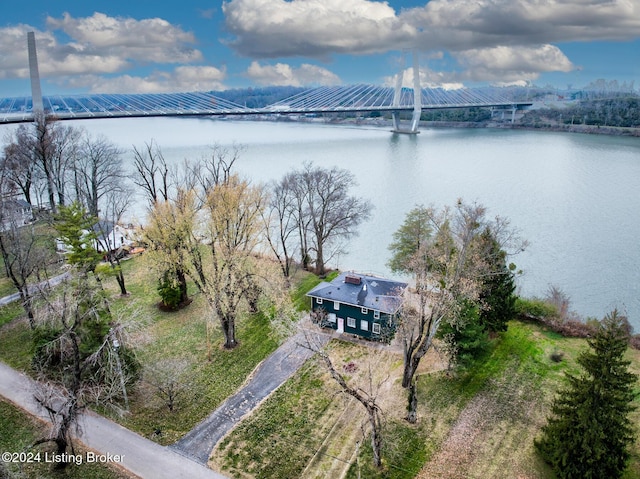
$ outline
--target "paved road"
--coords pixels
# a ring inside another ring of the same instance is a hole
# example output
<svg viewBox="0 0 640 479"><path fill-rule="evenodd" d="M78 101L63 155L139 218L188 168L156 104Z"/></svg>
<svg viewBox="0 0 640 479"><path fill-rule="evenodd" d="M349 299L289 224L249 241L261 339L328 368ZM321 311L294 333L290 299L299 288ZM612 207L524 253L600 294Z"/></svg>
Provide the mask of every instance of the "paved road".
<svg viewBox="0 0 640 479"><path fill-rule="evenodd" d="M29 289L33 292L37 291L46 287L52 287L57 285L69 277L69 273L65 272L50 279L42 282L34 286L30 284ZM20 300L20 294L21 293L17 292L10 295L0 298L0 307L16 301Z"/></svg>
<svg viewBox="0 0 640 479"><path fill-rule="evenodd" d="M89 412L82 415L80 422L82 430L79 440L91 450L103 455L109 454L122 456L119 465L144 479L227 479L223 476L192 460L166 447L161 446L101 416ZM0 395L32 414L47 420L46 416L33 398L33 380L0 362Z"/></svg>
<svg viewBox="0 0 640 479"><path fill-rule="evenodd" d="M206 464L214 447L243 417L254 409L270 394L294 374L314 352L299 345L304 342L303 332L300 332L290 338L271 355L263 361L255 371L249 383L235 394L227 399L220 407L177 442L170 447L202 464ZM329 341L330 335L314 336L314 342L321 344Z"/></svg>

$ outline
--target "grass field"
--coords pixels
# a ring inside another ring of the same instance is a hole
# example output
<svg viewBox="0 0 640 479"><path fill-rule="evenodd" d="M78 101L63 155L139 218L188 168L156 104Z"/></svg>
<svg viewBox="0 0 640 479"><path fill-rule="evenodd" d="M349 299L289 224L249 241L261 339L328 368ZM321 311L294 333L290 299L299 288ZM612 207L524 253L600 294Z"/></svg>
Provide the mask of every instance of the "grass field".
<svg viewBox="0 0 640 479"><path fill-rule="evenodd" d="M129 296L121 298L114 278L107 278L102 282L113 297L112 310L119 320L129 322L131 344L143 369L161 360L186 360L189 379L188 393L177 401L175 410L171 412L154 394L152 389L143 379L129 396L131 413L121 417L109 411L101 411L131 429L162 444L169 444L176 441L207 415L228 396L241 386L253 369L277 347L278 339L271 329L269 323L259 315L244 315L238 320L237 333L239 346L232 351L222 350L222 334L216 323L209 320L211 360L208 360L207 333L206 319L211 317L209 307L190 284L193 302L184 309L174 312L163 312L158 309L157 280L142 256L122 263ZM0 328L0 359L17 369L29 372L32 353L31 346L31 332L25 319L18 319ZM13 304L0 311L0 318L5 310L8 320L22 316L22 309Z"/></svg>

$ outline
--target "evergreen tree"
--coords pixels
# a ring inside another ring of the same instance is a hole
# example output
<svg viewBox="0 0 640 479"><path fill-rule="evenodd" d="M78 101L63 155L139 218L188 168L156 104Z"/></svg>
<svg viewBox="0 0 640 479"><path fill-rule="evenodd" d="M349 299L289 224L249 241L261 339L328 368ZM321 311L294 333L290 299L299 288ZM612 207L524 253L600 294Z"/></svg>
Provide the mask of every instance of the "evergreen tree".
<svg viewBox="0 0 640 479"><path fill-rule="evenodd" d="M59 239L63 242L67 250L67 260L69 264L77 267L80 272L85 275L90 272L94 273L97 266L103 256L96 250L97 236L94 226L98 223L98 219L89 215L83 206L75 202L68 206L60 206L59 211L54 217L53 227L59 235Z"/></svg>
<svg viewBox="0 0 640 479"><path fill-rule="evenodd" d="M448 322L443 322L438 332L438 337L444 342L444 349L449 358L449 363L450 367L454 364L462 368L467 367L472 364L474 360L488 348L489 344L489 337L486 329L480 318L480 311L477 305L469 301L465 301L461 307L458 319L455 324Z"/></svg>
<svg viewBox="0 0 640 479"><path fill-rule="evenodd" d="M507 265L506 261L507 253L501 249L499 244L490 230L486 229L481 236L480 240L486 250L484 257L491 263L489 270L493 272L484 279L479 299L483 306L480 312L480 323L490 332L507 331L507 322L515 316L515 301L516 303L514 272L515 264Z"/></svg>
<svg viewBox="0 0 640 479"><path fill-rule="evenodd" d="M585 371L580 377L568 375L568 387L560 391L552 406L552 414L543 430L543 437L534 444L545 461L550 464L560 479L594 479L601 478L614 479L622 476L630 455L628 446L634 442L635 432L628 416L635 408L631 403L635 397L633 389L638 377L627 370L630 362L623 359L628 343L628 333L625 319L615 310L602 321L596 336L588 341L591 349L581 353L577 361Z"/></svg>

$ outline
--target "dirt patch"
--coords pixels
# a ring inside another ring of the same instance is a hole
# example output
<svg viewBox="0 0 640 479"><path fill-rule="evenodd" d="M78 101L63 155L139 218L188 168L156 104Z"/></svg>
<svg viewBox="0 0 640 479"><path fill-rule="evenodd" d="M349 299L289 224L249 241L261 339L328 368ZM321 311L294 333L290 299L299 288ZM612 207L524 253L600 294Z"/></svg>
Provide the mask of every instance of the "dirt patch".
<svg viewBox="0 0 640 479"><path fill-rule="evenodd" d="M468 471L474 462L477 454L475 444L482 435L482 430L488 419L487 411L492 407L487 396L477 396L462 412L452 428L448 437L445 441L440 450L419 474L420 479L440 478L445 479L465 479L469 477Z"/></svg>
<svg viewBox="0 0 640 479"><path fill-rule="evenodd" d="M464 479L489 477L494 478L541 478L539 460L533 449L533 440L540 427L544 423L547 405L545 400L534 388L532 379L524 379L529 373L519 370L515 366L504 371L502 376L489 382L484 390L471 399L457 416L442 443L417 477L421 479Z"/></svg>

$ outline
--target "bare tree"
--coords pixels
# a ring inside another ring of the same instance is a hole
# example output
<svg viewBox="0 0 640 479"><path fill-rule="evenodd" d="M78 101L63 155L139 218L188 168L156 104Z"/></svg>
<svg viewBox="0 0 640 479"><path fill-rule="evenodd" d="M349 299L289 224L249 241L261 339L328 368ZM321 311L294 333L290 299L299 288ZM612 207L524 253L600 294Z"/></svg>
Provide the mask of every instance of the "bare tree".
<svg viewBox="0 0 640 479"><path fill-rule="evenodd" d="M116 236L116 227L121 221L125 212L128 208L130 204L133 192L127 185L121 185L117 188L114 188L108 191L103 198L102 217L103 220L96 223L98 242L105 257L109 263L119 286L121 295L127 295L125 280L120 261L122 254L121 249L115 247L118 239Z"/></svg>
<svg viewBox="0 0 640 479"><path fill-rule="evenodd" d="M14 218L7 223L2 221L7 227L4 231L0 232L0 250L7 273L12 283L19 293L22 305L28 318L31 328L35 328L33 301L38 292L37 284L44 273L46 277L46 268L56 261L53 238L38 233L36 227L32 225L22 226L17 225Z"/></svg>
<svg viewBox="0 0 640 479"><path fill-rule="evenodd" d="M53 243L53 238L40 233L34 225L24 225L25 218L20 210L19 203L12 197L13 183L6 177L11 174L5 170L0 170L0 250L7 275L19 293L22 304L32 329L35 327L33 305L33 297L36 290L35 283L30 286L29 282L36 283L40 280L42 271L46 274L47 267L54 262L55 250Z"/></svg>
<svg viewBox="0 0 640 479"><path fill-rule="evenodd" d="M432 207L418 207L409 213L404 225L399 229L391 248L394 256L390 262L392 270L412 275L415 283L414 292L407 292L401 316L399 331L403 343L404 363L402 386L409 390L407 420L413 424L417 419L417 391L415 375L421 360L431 347L442 322L446 321L455 326L463 320L462 309L465 302L477 303L483 284L483 278L503 272L490 270L496 262L487 257L486 243L479 240L481 234L488 226L502 247L509 246L520 252L524 245L509 227L508 222L500 218L491 221L487 220L485 207L477 205L467 205L459 201L453 209L445 208L439 211ZM422 223L420 228L406 227L411 223Z"/></svg>
<svg viewBox="0 0 640 479"><path fill-rule="evenodd" d="M36 443L54 442L60 455L64 454L70 445L73 451L72 432L77 429L79 413L91 402L98 402L103 405L113 407L121 400L126 400L126 385L134 376L134 365L124 349L127 337L123 325L105 308L103 291L91 284L87 276L78 273L71 281L63 282L62 289L43 297L43 304L36 310L37 326L34 333L34 357L32 363L37 376L37 386L33 396L51 418L52 429L49 435Z"/></svg>
<svg viewBox="0 0 640 479"><path fill-rule="evenodd" d="M315 255L317 273L321 275L325 273L326 262L331 256L330 248L340 240L344 240L356 234L356 227L369 218L373 207L369 201L349 195L349 189L356 184L354 175L347 170L335 167L328 169L314 166L308 162L299 173L302 180L304 197L306 204L305 213L308 217Z"/></svg>
<svg viewBox="0 0 640 479"><path fill-rule="evenodd" d="M50 153L50 159L52 174L52 182L57 194L58 205L63 205L68 204L70 200L66 187L73 184L73 174L76 161L77 161L82 134L81 130L68 126L55 125L54 140L52 143Z"/></svg>
<svg viewBox="0 0 640 479"><path fill-rule="evenodd" d="M141 188L147 197L151 206L159 201L167 201L169 198L169 193L171 186L170 171L165 159L159 146L152 139L149 143L145 143L144 148L139 149L133 146L135 171L134 183Z"/></svg>
<svg viewBox="0 0 640 479"><path fill-rule="evenodd" d="M204 207L204 238L207 246L206 251L199 247L199 238L192 236L189 252L190 270L189 274L211 307L221 326L225 339L224 348L231 349L237 345L235 334L235 323L244 301L249 300L258 288L253 273L253 253L259 238L261 225L260 216L264 201L264 196L261 188L253 185L232 173L223 183L216 184L209 190Z"/></svg>
<svg viewBox="0 0 640 479"><path fill-rule="evenodd" d="M65 186L68 182L68 176L75 158L80 134L78 130L71 127L66 127L43 115L37 117L32 125L18 127L14 138L5 150L5 156L11 163L15 181L20 187L28 202L32 204L32 189L34 180L41 177L45 184L49 204L52 212L56 212L56 203L65 204Z"/></svg>
<svg viewBox="0 0 640 479"><path fill-rule="evenodd" d="M374 465L378 468L382 468L382 459L381 455L382 443L382 431L383 427L382 418L382 411L377 401L381 385L386 381L386 379L374 385L373 373L370 366L368 373L368 385L364 388L357 384L350 384L347 377L339 372L335 367L327 351L326 342L322 340L316 335L307 331L303 332L304 342L300 345L315 352L333 379L339 386L344 393L354 398L365 409L371 432L371 443Z"/></svg>
<svg viewBox="0 0 640 479"><path fill-rule="evenodd" d="M173 412L181 399L184 395L189 393L191 383L191 379L189 371L189 362L183 359L177 359L167 358L159 361L149 366L145 369L144 376L145 381L153 387L155 393L164 403L171 413Z"/></svg>
<svg viewBox="0 0 640 479"><path fill-rule="evenodd" d="M556 308L558 315L558 321L562 323L570 319L576 319L576 314L571 312L570 307L571 299L562 289L555 285L550 285L548 288L545 299L546 302L552 305Z"/></svg>
<svg viewBox="0 0 640 479"><path fill-rule="evenodd" d="M25 126L21 125L16 132L16 139L6 145L2 159L1 167L5 181L11 182L12 186L18 188L23 195L25 199L30 205L35 206L32 197L32 188L38 180L35 163L33 156L33 152L29 149L20 147L27 142L20 139L27 135Z"/></svg>
<svg viewBox="0 0 640 479"><path fill-rule="evenodd" d="M214 186L227 183L233 173L232 170L235 163L238 159L244 148L236 144L230 148L219 145L213 145L210 150L210 154L195 161L185 161L184 170L184 176L180 181L181 187L186 190L189 189L196 192L201 204L205 204L207 194Z"/></svg>
<svg viewBox="0 0 640 479"><path fill-rule="evenodd" d="M299 223L297 216L298 197L290 186L289 181L290 175L286 175L281 181L270 184L268 206L263 217L265 225L265 234L268 245L278 261L284 277L289 278L294 261L293 255L295 235L299 230Z"/></svg>
<svg viewBox="0 0 640 479"><path fill-rule="evenodd" d="M112 143L102 136L97 137L85 136L82 142L80 152L75 167L75 181L77 196L87 208L91 216L99 217L101 202L106 195L115 189L119 189L127 180L122 167L121 151Z"/></svg>

